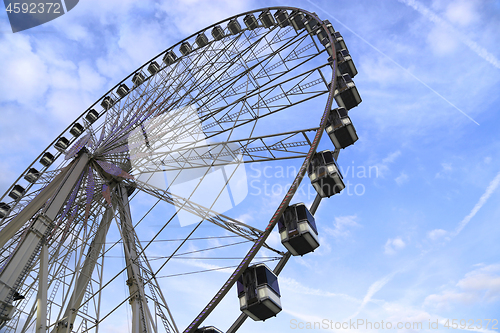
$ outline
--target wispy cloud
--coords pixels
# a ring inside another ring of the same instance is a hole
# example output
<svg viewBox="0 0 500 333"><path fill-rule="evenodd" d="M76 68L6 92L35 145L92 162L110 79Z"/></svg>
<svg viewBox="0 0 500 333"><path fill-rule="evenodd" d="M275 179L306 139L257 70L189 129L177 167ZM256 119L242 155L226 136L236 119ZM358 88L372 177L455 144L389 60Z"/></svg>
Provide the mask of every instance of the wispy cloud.
<svg viewBox="0 0 500 333"><path fill-rule="evenodd" d="M398 67L408 74L446 102L451 106L468 118L476 124L479 125L479 123L466 113L442 95L427 84L419 78L406 68L393 59L385 53L369 42L350 28L340 21L330 13L325 10L310 0L306 0L311 4L329 16L340 24L354 35L360 39L376 51L385 57Z"/></svg>
<svg viewBox="0 0 500 333"><path fill-rule="evenodd" d="M355 227L359 227L359 224L357 222L357 215L352 215L350 216L343 216L335 217L334 224L334 228L325 228L325 232L332 236L336 238L341 238L349 236L350 232L349 228Z"/></svg>
<svg viewBox="0 0 500 333"><path fill-rule="evenodd" d="M471 305L478 302L485 302L490 303L498 301L500 298L500 263L486 266L483 265L479 268L468 273L452 288L450 288L438 294L433 294L426 297L424 304L428 307L440 309L448 309L457 305L457 303L462 304Z"/></svg>
<svg viewBox="0 0 500 333"><path fill-rule="evenodd" d="M500 61L492 54L484 48L479 45L471 39L467 37L467 35L458 31L450 24L433 12L428 8L419 2L414 0L398 0L398 1L407 5L414 9L420 13L425 17L431 21L443 27L452 32L454 36L461 41L467 46L475 53L479 56L498 69L500 69Z"/></svg>
<svg viewBox="0 0 500 333"><path fill-rule="evenodd" d="M498 187L500 183L500 171L495 177L489 184L484 193L468 215L460 222L455 231L452 235L453 237L459 234L463 229L477 213L483 206L491 196Z"/></svg>
<svg viewBox="0 0 500 333"><path fill-rule="evenodd" d="M400 238L402 237L397 237L393 239L388 239L385 245L384 246L384 253L390 255L395 255L397 251L401 250L406 247L406 243Z"/></svg>
<svg viewBox="0 0 500 333"><path fill-rule="evenodd" d="M398 185L402 185L408 181L409 177L406 173L402 172L401 172L399 176L395 178L395 180Z"/></svg>
<svg viewBox="0 0 500 333"><path fill-rule="evenodd" d="M427 237L432 240L434 241L439 239L443 237L449 233L445 230L441 229L435 229L429 232L428 231Z"/></svg>
<svg viewBox="0 0 500 333"><path fill-rule="evenodd" d="M360 306L356 312L347 319L350 319L355 318L372 299L374 295L384 287L387 283L391 281L398 272L399 271L395 271L380 279L373 283L368 289L367 293L366 293Z"/></svg>

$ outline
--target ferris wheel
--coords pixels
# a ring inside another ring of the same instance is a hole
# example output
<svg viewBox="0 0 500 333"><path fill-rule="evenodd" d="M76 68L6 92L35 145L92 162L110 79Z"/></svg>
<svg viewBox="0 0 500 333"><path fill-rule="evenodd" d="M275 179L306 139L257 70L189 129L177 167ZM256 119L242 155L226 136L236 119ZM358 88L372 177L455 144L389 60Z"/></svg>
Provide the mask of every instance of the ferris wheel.
<svg viewBox="0 0 500 333"><path fill-rule="evenodd" d="M184 332L220 332L216 327L203 323L235 284L241 312L227 332L235 332L247 318L265 320L281 312L278 276L291 256L305 255L318 247L321 224L316 225L314 214L322 199L340 192L345 187L336 160L340 150L353 144L358 138L347 112L362 102L352 78L357 72L341 34L314 13L299 8L273 7L246 12L211 25L167 49L130 74L86 110L35 159L0 199L0 332L96 332L107 322L120 317L126 310L130 332L182 332L176 317L176 299L169 299L161 279L222 269L206 263L224 259L237 260L236 264L222 268L231 271L206 304L195 304L192 317ZM293 182L281 199L275 212L263 226L244 222L232 214L248 204L245 165L252 163L269 164L297 162L299 167ZM310 208L293 198L306 172L317 195ZM189 272L179 270L176 259L195 259L201 271ZM324 130L332 141L332 150L316 152ZM266 241L277 224L282 245L277 249ZM137 201L139 208L131 207Z"/></svg>

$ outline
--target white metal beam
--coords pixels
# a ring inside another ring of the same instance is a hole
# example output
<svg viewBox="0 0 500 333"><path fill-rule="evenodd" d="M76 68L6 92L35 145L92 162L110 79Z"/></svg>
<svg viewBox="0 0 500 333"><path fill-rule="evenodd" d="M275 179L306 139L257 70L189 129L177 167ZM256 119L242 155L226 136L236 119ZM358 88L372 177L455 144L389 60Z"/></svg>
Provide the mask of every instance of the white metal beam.
<svg viewBox="0 0 500 333"><path fill-rule="evenodd" d="M36 333L46 333L47 327L47 309L48 275L48 247L46 243L42 245L40 256L39 283L38 293L37 298L37 312L36 329Z"/></svg>
<svg viewBox="0 0 500 333"><path fill-rule="evenodd" d="M89 158L87 154L83 153L73 165L68 173L60 183L55 193L45 207L42 213L35 218L10 259L0 274L0 324L10 319L15 309L12 304L13 300L13 296L22 283L28 272L29 268L36 259L39 250L48 232L50 232L54 226L54 220L66 201L68 197L88 163Z"/></svg>

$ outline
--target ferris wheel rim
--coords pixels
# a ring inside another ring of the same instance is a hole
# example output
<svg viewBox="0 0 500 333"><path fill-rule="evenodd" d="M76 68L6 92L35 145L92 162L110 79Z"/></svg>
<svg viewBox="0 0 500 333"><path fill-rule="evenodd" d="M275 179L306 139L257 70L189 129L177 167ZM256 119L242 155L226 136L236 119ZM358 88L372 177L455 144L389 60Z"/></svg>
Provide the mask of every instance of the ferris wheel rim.
<svg viewBox="0 0 500 333"><path fill-rule="evenodd" d="M315 14L296 7L278 6L273 7L266 7L249 11L232 16L220 21L200 30L166 49L142 65L108 91L78 117L59 135L56 138L26 169L0 199L1 201L9 192L38 160L71 128L79 121L85 118L85 116L92 108L111 94L122 84L131 77L145 68L152 62L189 39L220 24L245 15L268 10L276 10L280 9L289 10L297 10L312 17L316 18L325 30L335 53L335 48L332 37L325 25ZM312 154L316 151L318 144L326 125L326 119L333 103L333 94L335 89L336 75L336 60L335 58L332 74L332 78L325 110L321 118L320 126L317 128L314 143L311 147L292 185L279 206L278 209L271 219L263 235L266 234L262 241L262 244L256 248L255 253L259 251L274 226L286 207L292 199L304 175ZM110 108L99 114L99 118L108 112ZM55 156L54 161L63 153L59 152L57 156ZM147 81L155 75L151 75L146 78ZM159 72L165 69L163 65ZM185 333L190 328L195 326L189 326ZM78 139L74 138L73 142ZM246 266L250 263L250 260Z"/></svg>

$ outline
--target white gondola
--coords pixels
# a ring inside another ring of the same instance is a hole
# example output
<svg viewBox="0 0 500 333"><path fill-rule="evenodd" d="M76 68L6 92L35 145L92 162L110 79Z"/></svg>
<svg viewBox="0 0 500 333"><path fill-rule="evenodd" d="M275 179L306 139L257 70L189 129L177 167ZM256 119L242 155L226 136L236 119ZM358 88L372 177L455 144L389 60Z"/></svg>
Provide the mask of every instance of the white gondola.
<svg viewBox="0 0 500 333"><path fill-rule="evenodd" d="M92 124L98 119L99 115L97 111L93 109L91 109L87 114L85 117L86 120L91 124Z"/></svg>
<svg viewBox="0 0 500 333"><path fill-rule="evenodd" d="M179 48L180 51L182 55L186 56L187 55L192 51L192 47L190 43L186 41L184 42L183 42Z"/></svg>
<svg viewBox="0 0 500 333"><path fill-rule="evenodd" d="M359 105L362 101L362 100L356 87L349 74L344 74L341 76L337 77L337 86L334 95L335 100L340 107L344 107L345 109L349 110Z"/></svg>
<svg viewBox="0 0 500 333"><path fill-rule="evenodd" d="M335 148L339 149L343 149L353 144L358 140L358 136L345 108L339 108L332 110L326 124L326 131L335 147Z"/></svg>
<svg viewBox="0 0 500 333"><path fill-rule="evenodd" d="M316 34L318 38L318 39L321 43L325 38L328 39L328 31L332 36L332 38L335 42L335 30L334 30L332 25L328 20L324 20L323 22L326 26L326 31L322 26L318 25L318 29L316 30Z"/></svg>
<svg viewBox="0 0 500 333"><path fill-rule="evenodd" d="M159 64L155 61L152 61L149 65L147 69L150 74L153 75L157 73L160 69L160 68Z"/></svg>
<svg viewBox="0 0 500 333"><path fill-rule="evenodd" d="M213 326L208 326L206 327L199 328L194 332L197 333L223 333L222 331Z"/></svg>
<svg viewBox="0 0 500 333"><path fill-rule="evenodd" d="M352 79L358 72L350 55L348 51L349 50L344 49L342 50L337 50L337 65L341 74L349 74L349 75ZM333 59L331 56L328 60L333 67Z"/></svg>
<svg viewBox="0 0 500 333"><path fill-rule="evenodd" d="M106 96L101 103L101 106L106 110L107 110L113 106L114 102L114 101L110 96Z"/></svg>
<svg viewBox="0 0 500 333"><path fill-rule="evenodd" d="M235 18L231 20L230 20L228 24L228 30L232 33L230 34L235 35L241 32L241 26L237 19Z"/></svg>
<svg viewBox="0 0 500 333"><path fill-rule="evenodd" d="M257 20L253 14L247 14L243 20L246 26L249 30L253 30L257 28L258 26L259 25Z"/></svg>
<svg viewBox="0 0 500 333"><path fill-rule="evenodd" d="M177 60L177 56L173 50L169 50L164 56L162 60L168 66L172 64Z"/></svg>
<svg viewBox="0 0 500 333"><path fill-rule="evenodd" d="M211 33L213 37L216 41L218 41L224 38L224 32L221 26L219 25L218 25L213 28Z"/></svg>
<svg viewBox="0 0 500 333"><path fill-rule="evenodd" d="M318 28L318 22L314 17L307 15L304 22L304 25L309 34L314 34L317 32ZM316 15L315 13L312 14Z"/></svg>
<svg viewBox="0 0 500 333"><path fill-rule="evenodd" d="M7 204L3 202L0 202L0 219L1 219L7 216L9 213L11 207Z"/></svg>
<svg viewBox="0 0 500 333"><path fill-rule="evenodd" d="M288 18L288 14L286 10L280 9L281 10L277 10L274 15L279 26L283 28L290 25L290 22Z"/></svg>
<svg viewBox="0 0 500 333"><path fill-rule="evenodd" d="M69 140L64 137L60 137L54 146L55 148L61 152L63 152L68 148L70 143Z"/></svg>
<svg viewBox="0 0 500 333"><path fill-rule="evenodd" d="M303 203L299 203L287 207L282 216L278 222L278 227L282 244L284 245L291 254L295 256L302 255L312 252L319 246L318 234L314 218L307 208Z"/></svg>
<svg viewBox="0 0 500 333"><path fill-rule="evenodd" d="M133 82L135 86L140 86L145 80L145 75L140 72L136 72L138 73L135 73L132 79L132 83Z"/></svg>
<svg viewBox="0 0 500 333"><path fill-rule="evenodd" d="M276 25L276 23L273 16L272 15L269 10L265 10L259 15L259 19L262 23L265 28L271 28L271 27Z"/></svg>
<svg viewBox="0 0 500 333"><path fill-rule="evenodd" d="M10 195L8 196L17 201L18 200L25 194L25 190L22 186L18 185L15 185L12 190L9 194Z"/></svg>
<svg viewBox="0 0 500 333"><path fill-rule="evenodd" d="M51 165L54 161L54 157L50 152L46 152L42 157L40 160L40 162L43 166L47 167Z"/></svg>
<svg viewBox="0 0 500 333"><path fill-rule="evenodd" d="M75 123L71 129L70 128L70 133L75 137L79 137L83 132L84 131L84 127L80 124L79 123Z"/></svg>
<svg viewBox="0 0 500 333"><path fill-rule="evenodd" d="M344 49L348 50L348 49L342 36L340 32L336 31L333 35L334 35L335 45L336 50L340 50Z"/></svg>
<svg viewBox="0 0 500 333"><path fill-rule="evenodd" d="M331 35L334 35L335 33L335 31L332 25L329 20L324 20L323 23L325 24Z"/></svg>
<svg viewBox="0 0 500 333"><path fill-rule="evenodd" d="M291 14L289 19L292 26L295 30L297 32L305 28L304 23L304 16L301 12L294 10Z"/></svg>
<svg viewBox="0 0 500 333"><path fill-rule="evenodd" d="M240 310L256 321L267 319L274 316L282 310L280 298L280 294L277 276L264 264L257 264L247 268L237 281L237 288L240 305Z"/></svg>
<svg viewBox="0 0 500 333"><path fill-rule="evenodd" d="M129 90L128 86L125 84L121 84L117 90L118 95L122 98L126 96L128 94Z"/></svg>
<svg viewBox="0 0 500 333"><path fill-rule="evenodd" d="M24 177L25 180L31 183L35 183L39 178L40 176L40 172L34 168L30 168L27 173Z"/></svg>
<svg viewBox="0 0 500 333"><path fill-rule="evenodd" d="M328 38L323 38L323 40L321 42L325 47L329 56L332 57L333 55L333 48Z"/></svg>
<svg viewBox="0 0 500 333"><path fill-rule="evenodd" d="M195 42L198 46L199 47L203 47L207 45L208 43L208 39L204 33L201 33L196 37Z"/></svg>
<svg viewBox="0 0 500 333"><path fill-rule="evenodd" d="M310 163L308 169L308 175L313 186L317 192L322 198L329 197L342 191L345 187L342 176L330 150L325 150L315 154Z"/></svg>

